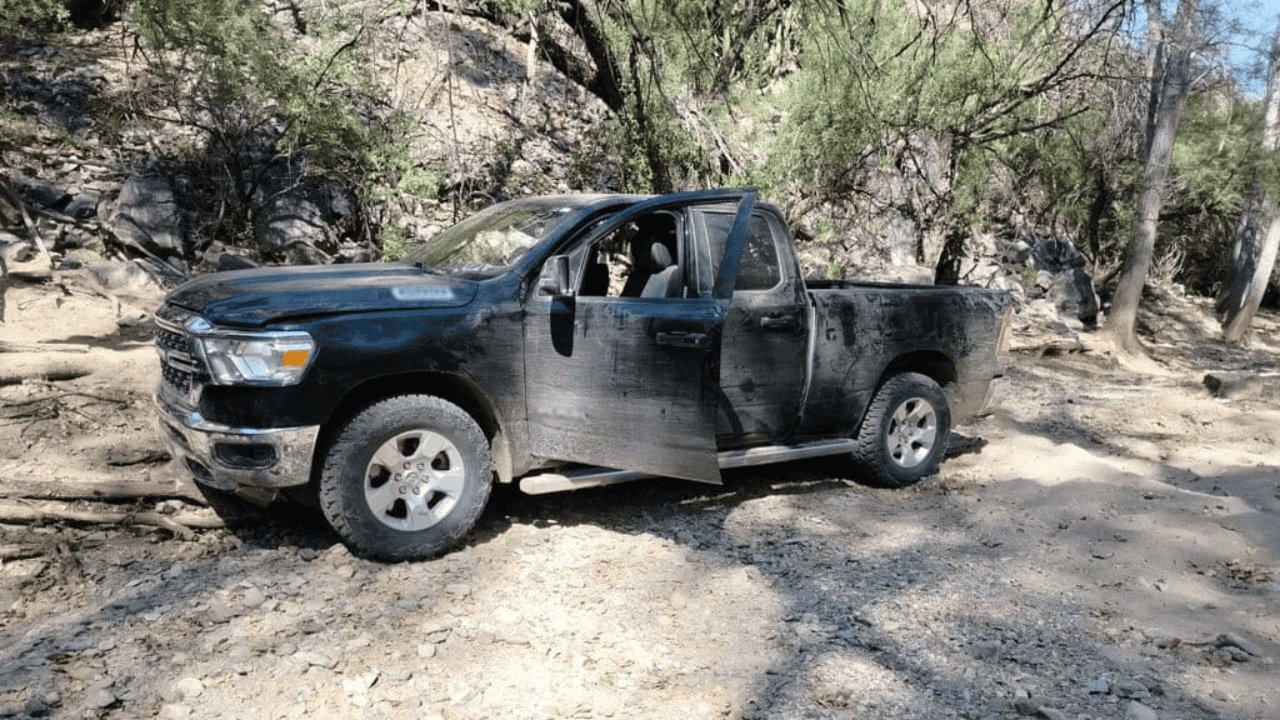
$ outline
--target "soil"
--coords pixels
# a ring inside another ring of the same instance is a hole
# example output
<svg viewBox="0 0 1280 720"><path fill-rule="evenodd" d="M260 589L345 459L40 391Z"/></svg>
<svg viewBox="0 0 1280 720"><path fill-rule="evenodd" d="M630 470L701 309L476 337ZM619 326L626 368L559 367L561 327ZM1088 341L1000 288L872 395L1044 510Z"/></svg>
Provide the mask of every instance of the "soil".
<svg viewBox="0 0 1280 720"><path fill-rule="evenodd" d="M282 507L247 514L232 530L70 522L0 526L0 716L98 717L785 718L1280 718L1280 449L1280 408L1273 399L1214 399L1200 382L1209 371L1270 372L1280 349L1280 316L1264 314L1250 349L1218 344L1206 303L1162 297L1143 318L1151 364L1129 369L1098 348L1062 356L1013 355L1007 397L995 414L959 428L940 474L902 490L871 489L838 462L790 464L728 474L720 489L665 479L537 498L500 486L466 546L429 563L380 564L353 558L316 514ZM160 296L115 299L78 276L58 274L52 281L11 286L0 341L0 370L56 362L88 372L77 379L0 386L0 491L2 507L50 508L53 501L11 499L123 485L155 488L155 498L55 503L62 509L214 519L182 489L156 438L150 392L159 375L148 323L133 313Z"/></svg>

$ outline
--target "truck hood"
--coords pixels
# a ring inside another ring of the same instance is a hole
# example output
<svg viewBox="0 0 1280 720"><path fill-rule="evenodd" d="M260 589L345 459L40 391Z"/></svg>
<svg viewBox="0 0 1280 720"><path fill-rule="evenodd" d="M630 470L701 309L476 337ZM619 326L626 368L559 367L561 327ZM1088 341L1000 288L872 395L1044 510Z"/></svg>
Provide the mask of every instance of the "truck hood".
<svg viewBox="0 0 1280 720"><path fill-rule="evenodd" d="M339 313L463 306L472 301L477 291L476 282L428 273L417 267L390 263L354 263L337 265L255 269L208 274L194 279L176 288L168 297L168 302L196 312L217 325L256 327L288 318Z"/></svg>

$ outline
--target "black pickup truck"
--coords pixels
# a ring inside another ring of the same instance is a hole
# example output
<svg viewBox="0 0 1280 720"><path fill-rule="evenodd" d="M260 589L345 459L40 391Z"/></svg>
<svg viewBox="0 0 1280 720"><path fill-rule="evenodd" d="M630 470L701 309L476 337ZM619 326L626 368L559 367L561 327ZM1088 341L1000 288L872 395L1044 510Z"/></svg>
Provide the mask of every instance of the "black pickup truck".
<svg viewBox="0 0 1280 720"><path fill-rule="evenodd" d="M471 529L488 499L492 482L516 482L528 493L546 493L658 475L718 484L723 469L822 456L846 456L871 483L902 486L935 471L952 425L980 412L989 401L1009 313L1006 294L977 288L862 284L803 280L784 217L750 191L723 190L646 197L622 195L534 197L495 205L440 233L403 262L246 270L202 276L175 289L157 315L162 374L157 401L170 450L208 493L311 495L350 548L367 556L391 559L420 558L444 551Z"/></svg>

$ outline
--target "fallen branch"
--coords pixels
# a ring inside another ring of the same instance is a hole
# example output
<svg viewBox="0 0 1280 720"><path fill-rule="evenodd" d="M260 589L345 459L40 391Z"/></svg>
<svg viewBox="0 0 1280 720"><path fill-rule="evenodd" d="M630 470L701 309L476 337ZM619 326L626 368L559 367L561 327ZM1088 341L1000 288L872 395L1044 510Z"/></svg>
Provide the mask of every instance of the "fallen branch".
<svg viewBox="0 0 1280 720"><path fill-rule="evenodd" d="M1079 340L1070 338L1060 338L1032 344L1011 347L1010 352L1033 355L1037 358L1050 357L1069 354L1086 352L1087 348Z"/></svg>
<svg viewBox="0 0 1280 720"><path fill-rule="evenodd" d="M151 512L129 513L101 512L74 510L47 504L39 505L18 501L0 501L0 522L27 524L59 521L87 525L129 525L159 527L168 530L177 536L188 539L194 536L192 528L203 529L221 528L226 526L220 518L203 516L187 513L167 515Z"/></svg>
<svg viewBox="0 0 1280 720"><path fill-rule="evenodd" d="M127 399L113 398L96 394L73 391L60 391L33 398L21 400L0 402L4 407L18 407L66 397L79 397L93 399L122 406L128 406L131 402ZM30 381L28 384L44 387L53 387L50 383L39 381Z"/></svg>
<svg viewBox="0 0 1280 720"><path fill-rule="evenodd" d="M31 381L60 381L71 380L87 376L94 372L94 368L86 363L74 363L64 360L52 359L42 356L24 358L19 354L11 358L6 358L3 369L0 369L0 386L15 385Z"/></svg>
<svg viewBox="0 0 1280 720"><path fill-rule="evenodd" d="M12 545L0 546L0 563L11 561L34 558L44 555L45 551L40 548L34 546Z"/></svg>
<svg viewBox="0 0 1280 720"><path fill-rule="evenodd" d="M28 343L16 343L4 341L0 341L0 353L33 352L72 353L83 354L88 352L88 346L80 344Z"/></svg>
<svg viewBox="0 0 1280 720"><path fill-rule="evenodd" d="M0 500L48 500L67 501L82 500L121 501L179 499L203 506L207 503L197 490L174 483L122 482L118 483L72 483L26 487L0 486Z"/></svg>
<svg viewBox="0 0 1280 720"><path fill-rule="evenodd" d="M27 204L14 192L7 179L0 177L0 192L4 193L13 205L19 209L23 223L28 235L42 258L51 269L53 261L41 234L33 221Z"/></svg>

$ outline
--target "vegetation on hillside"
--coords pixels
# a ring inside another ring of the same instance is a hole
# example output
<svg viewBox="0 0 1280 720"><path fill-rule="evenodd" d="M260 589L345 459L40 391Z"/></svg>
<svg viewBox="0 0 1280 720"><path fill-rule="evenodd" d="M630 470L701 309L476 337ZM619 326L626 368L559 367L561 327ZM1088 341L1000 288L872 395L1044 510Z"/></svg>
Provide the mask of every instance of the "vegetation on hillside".
<svg viewBox="0 0 1280 720"><path fill-rule="evenodd" d="M976 237L1023 238L1039 235L1068 236L1084 254L1105 297L1121 270L1135 220L1160 94L1172 58L1190 57L1166 181L1155 177L1163 201L1151 254L1156 272L1206 296L1224 292L1241 215L1251 197L1280 188L1280 161L1262 145L1262 104L1227 64L1226 39L1242 37L1229 24L1225 6L1191 4L1187 37L1168 30L1174 4L1120 0L997 0L981 3L910 2L899 0L471 0L446 5L426 0L336 3L247 0L135 0L125 3L0 0L0 31L9 37L49 36L81 15L126 19L129 34L155 70L151 112L200 132L203 149L184 158L224 201L207 232L226 243L252 243L264 187L285 188L306 176L338 178L359 202L350 230L394 255L413 239L383 208L403 194L443 198L459 206L503 197L503 189L459 178L460 166L424 163L414 151L416 118L388 94L379 62L419 52L405 32L413 22L439 15L486 22L528 48L527 58L550 64L599 99L610 112L573 151L580 189L655 192L712 185L755 185L784 206L803 241L829 250L833 273L847 272L894 244L896 256L932 270L939 281L955 281ZM542 132L511 109L526 136Z"/></svg>

